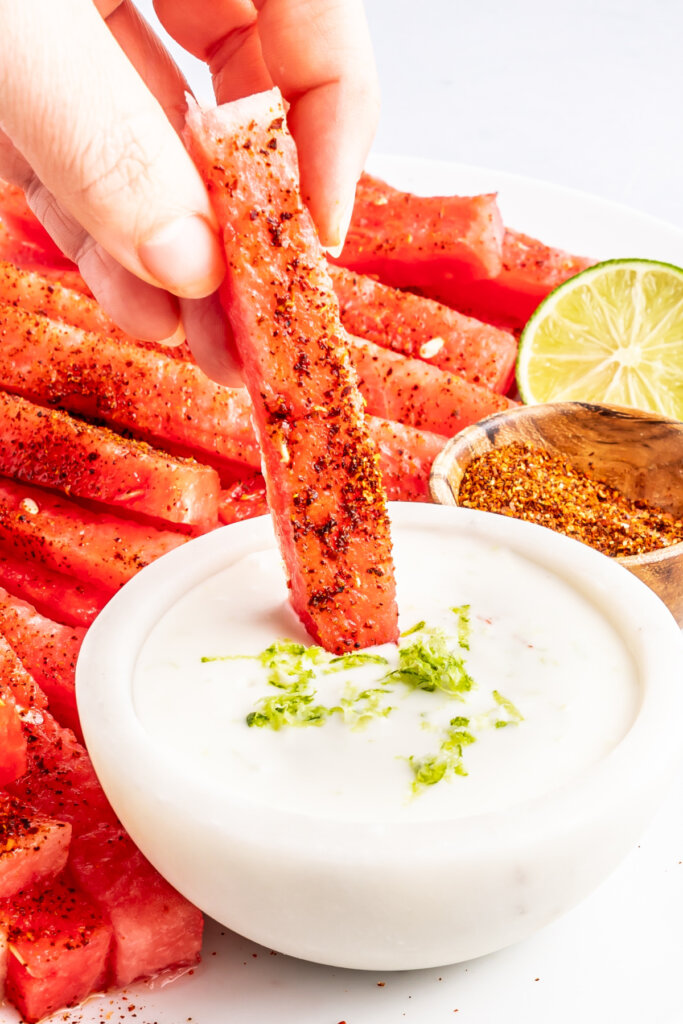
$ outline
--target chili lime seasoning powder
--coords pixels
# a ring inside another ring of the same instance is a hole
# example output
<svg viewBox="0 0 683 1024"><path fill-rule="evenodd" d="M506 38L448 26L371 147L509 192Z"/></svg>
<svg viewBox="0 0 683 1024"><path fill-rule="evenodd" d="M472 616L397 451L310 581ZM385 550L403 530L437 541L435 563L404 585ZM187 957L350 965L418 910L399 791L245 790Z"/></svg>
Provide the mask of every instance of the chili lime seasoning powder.
<svg viewBox="0 0 683 1024"><path fill-rule="evenodd" d="M578 470L559 454L521 442L514 442L493 449L473 459L463 475L458 495L458 503L462 506L488 511L536 523L579 540L612 557L642 554L683 541L683 522L642 500L631 500L615 488Z"/></svg>

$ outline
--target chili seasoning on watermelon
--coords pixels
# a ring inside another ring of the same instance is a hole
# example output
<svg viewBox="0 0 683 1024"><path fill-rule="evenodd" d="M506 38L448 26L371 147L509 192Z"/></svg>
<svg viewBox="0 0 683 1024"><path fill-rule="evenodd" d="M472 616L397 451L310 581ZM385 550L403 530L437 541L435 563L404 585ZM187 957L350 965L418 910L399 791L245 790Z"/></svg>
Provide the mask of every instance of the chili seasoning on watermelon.
<svg viewBox="0 0 683 1024"><path fill-rule="evenodd" d="M375 446L370 439L326 261L310 215L300 196L296 147L287 129L282 98L276 89L204 112L192 105L187 120L188 146L207 185L223 233L227 270L220 296L231 326L246 385L252 400L270 506L287 573L292 605L311 636L324 647L337 653L397 640L398 624L388 515Z"/></svg>

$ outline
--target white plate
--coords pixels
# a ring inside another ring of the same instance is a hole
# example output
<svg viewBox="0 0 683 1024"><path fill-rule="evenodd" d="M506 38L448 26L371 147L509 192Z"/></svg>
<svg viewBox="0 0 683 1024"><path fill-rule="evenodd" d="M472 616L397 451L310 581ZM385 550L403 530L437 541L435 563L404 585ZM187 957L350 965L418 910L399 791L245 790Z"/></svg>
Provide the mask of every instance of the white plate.
<svg viewBox="0 0 683 1024"><path fill-rule="evenodd" d="M643 840L611 878L583 904L532 939L495 954L452 967L394 974L380 974L325 968L275 954L209 923L207 928L203 962L194 972L168 984L156 983L133 986L124 993L94 999L67 1017L75 1024L128 1021L132 1024L225 1024L395 1024L404 1020L416 1024L603 1024L682 1024L683 996L679 980L683 955L683 773ZM398 186L428 193L497 191L505 223L552 244L595 257L641 256L683 264L683 232L641 214L586 195L507 174L449 164L393 158L375 158L369 168ZM1 1024L14 1024L19 1018L9 1009L0 1009Z"/></svg>

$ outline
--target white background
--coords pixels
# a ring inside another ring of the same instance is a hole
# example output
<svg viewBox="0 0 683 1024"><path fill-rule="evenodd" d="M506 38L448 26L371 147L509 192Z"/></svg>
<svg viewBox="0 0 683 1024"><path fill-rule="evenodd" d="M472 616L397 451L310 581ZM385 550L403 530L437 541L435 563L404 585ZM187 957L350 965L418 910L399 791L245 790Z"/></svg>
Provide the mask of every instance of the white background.
<svg viewBox="0 0 683 1024"><path fill-rule="evenodd" d="M374 152L451 160L518 173L589 192L628 205L683 227L683 2L677 0L481 0L365 0L380 76L383 106ZM180 59L200 97L208 98L208 85L192 60ZM137 0L141 10L153 21L152 0Z"/></svg>

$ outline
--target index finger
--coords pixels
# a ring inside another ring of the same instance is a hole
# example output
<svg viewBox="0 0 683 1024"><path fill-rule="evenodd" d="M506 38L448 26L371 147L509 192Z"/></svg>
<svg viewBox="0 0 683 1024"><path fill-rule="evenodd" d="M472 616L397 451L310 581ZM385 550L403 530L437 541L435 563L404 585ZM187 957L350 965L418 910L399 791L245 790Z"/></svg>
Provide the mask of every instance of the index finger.
<svg viewBox="0 0 683 1024"><path fill-rule="evenodd" d="M362 0L212 0L210 13L194 0L155 0L155 7L162 22L179 43L210 64L219 103L277 84L290 104L288 121L298 147L302 191L325 245L335 247L342 241L351 211L355 187L374 135L379 111L379 95L375 65Z"/></svg>

